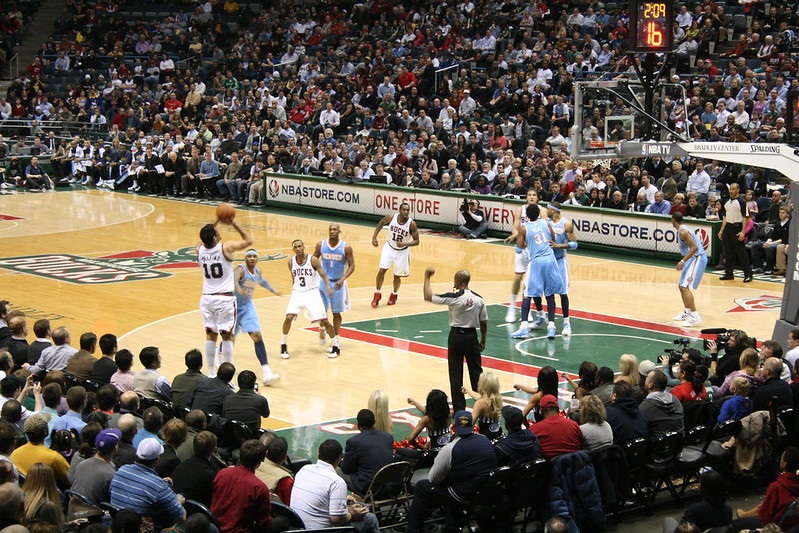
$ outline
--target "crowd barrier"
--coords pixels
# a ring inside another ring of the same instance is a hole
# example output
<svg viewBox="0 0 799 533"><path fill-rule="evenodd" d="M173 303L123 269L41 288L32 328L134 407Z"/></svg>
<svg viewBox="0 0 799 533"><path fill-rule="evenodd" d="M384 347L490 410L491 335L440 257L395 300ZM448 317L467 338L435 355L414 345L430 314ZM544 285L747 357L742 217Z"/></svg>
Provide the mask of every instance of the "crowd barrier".
<svg viewBox="0 0 799 533"><path fill-rule="evenodd" d="M266 205L287 207L376 219L396 212L402 202L410 203L412 216L422 227L458 227L458 212L465 197L475 197L471 194L421 189L402 188L397 186L367 183L345 183L315 176L269 173L266 184ZM630 251L667 257L679 254L677 231L672 227L670 216L564 205L562 210L565 217L573 221L581 246L617 252ZM523 201L518 199L493 196L477 196L486 215L490 234L504 237L512 231L515 218ZM686 219L689 227L698 234L712 262L717 261L720 250L720 241L717 236L722 222L699 219Z"/></svg>

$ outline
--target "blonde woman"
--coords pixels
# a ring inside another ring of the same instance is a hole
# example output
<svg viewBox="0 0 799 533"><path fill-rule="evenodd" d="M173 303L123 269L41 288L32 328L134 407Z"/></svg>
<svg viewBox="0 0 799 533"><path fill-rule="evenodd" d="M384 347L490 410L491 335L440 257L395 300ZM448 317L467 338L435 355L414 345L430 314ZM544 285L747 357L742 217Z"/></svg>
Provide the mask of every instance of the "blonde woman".
<svg viewBox="0 0 799 533"><path fill-rule="evenodd" d="M719 397L725 396L731 393L730 386L733 379L740 376L746 379L750 382L750 394L752 394L763 381L758 375L759 365L759 357L757 351L752 348L748 348L743 351L739 357L739 364L740 370L736 370L727 375L718 392Z"/></svg>
<svg viewBox="0 0 799 533"><path fill-rule="evenodd" d="M619 364L619 373L614 380L614 382L624 381L629 384L634 388L638 384L639 378L639 365L637 357L632 354L624 354L620 357Z"/></svg>
<svg viewBox="0 0 799 533"><path fill-rule="evenodd" d="M22 488L24 500L24 524L27 525L35 521L41 521L57 527L59 531L63 530L64 517L62 510L62 502L56 484L55 477L51 468L43 463L34 463L29 470L25 483Z"/></svg>
<svg viewBox="0 0 799 533"><path fill-rule="evenodd" d="M478 383L478 392L472 391L466 387L462 387L462 392L469 395L476 401L472 411L472 418L476 421L480 433L492 440L502 436L502 431L500 421L503 402L500 392L499 381L496 375L491 372L485 372L480 375Z"/></svg>
<svg viewBox="0 0 799 533"><path fill-rule="evenodd" d="M388 401L388 397L385 391L381 390L376 390L371 393L368 402L368 409L374 413L375 417L375 428L382 431L392 434L392 423L389 412Z"/></svg>
<svg viewBox="0 0 799 533"><path fill-rule="evenodd" d="M602 401L597 396L589 394L582 397L580 401L580 429L584 438L584 449L589 451L594 450L613 443L613 432L611 427L606 420L606 410Z"/></svg>

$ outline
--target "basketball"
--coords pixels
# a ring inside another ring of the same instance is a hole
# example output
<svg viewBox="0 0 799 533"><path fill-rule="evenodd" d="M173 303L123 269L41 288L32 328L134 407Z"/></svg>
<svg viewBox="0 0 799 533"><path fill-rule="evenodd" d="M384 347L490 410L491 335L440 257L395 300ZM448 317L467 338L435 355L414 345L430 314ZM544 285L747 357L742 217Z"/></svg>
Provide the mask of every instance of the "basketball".
<svg viewBox="0 0 799 533"><path fill-rule="evenodd" d="M216 210L216 216L220 221L225 222L229 222L233 220L236 213L235 209L232 204L228 203L221 203Z"/></svg>

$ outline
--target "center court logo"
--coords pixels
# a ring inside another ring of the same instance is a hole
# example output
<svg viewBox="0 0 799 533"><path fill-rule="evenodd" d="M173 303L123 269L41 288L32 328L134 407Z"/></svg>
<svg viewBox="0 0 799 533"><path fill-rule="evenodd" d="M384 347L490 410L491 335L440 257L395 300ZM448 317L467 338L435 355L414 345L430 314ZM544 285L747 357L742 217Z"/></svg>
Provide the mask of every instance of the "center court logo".
<svg viewBox="0 0 799 533"><path fill-rule="evenodd" d="M187 247L174 251L157 251L137 250L93 258L67 254L48 254L0 259L0 267L18 272L76 284L89 285L97 285L122 282L148 280L169 277L174 274L165 270L197 268L195 247ZM276 260L286 258L286 254L278 253L259 258L263 260Z"/></svg>
<svg viewBox="0 0 799 533"><path fill-rule="evenodd" d="M269 181L269 186L268 188L270 197L275 198L279 197L280 191L280 185L278 181L279 180L273 179Z"/></svg>

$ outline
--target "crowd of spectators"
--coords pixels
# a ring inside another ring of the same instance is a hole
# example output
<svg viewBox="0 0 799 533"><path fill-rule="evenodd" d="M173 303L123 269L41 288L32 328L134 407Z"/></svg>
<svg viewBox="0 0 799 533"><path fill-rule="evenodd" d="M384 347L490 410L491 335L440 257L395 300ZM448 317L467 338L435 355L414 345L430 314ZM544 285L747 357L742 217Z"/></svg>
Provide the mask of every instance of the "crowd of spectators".
<svg viewBox="0 0 799 533"><path fill-rule="evenodd" d="M82 334L75 349L68 329L35 320L31 343L26 316L0 301L0 484L20 483L25 496L23 517L0 510L0 520L24 525L33 532L38 524L49 524L59 530L78 528L77 517L101 517L97 506L106 501L119 508L132 509L158 531L186 521L186 500L202 503L213 512L223 533L248 530L279 531L290 525L273 516L272 501L291 507L309 528L353 524L358 531L377 533L379 521L361 502L380 469L398 461L425 462L431 471L415 485L407 531L421 531L434 509L441 506L449 526L460 523L486 474L500 466L520 467L543 458L555 467L554 487L570 467L579 470L598 459L573 452L598 453L610 445L687 435L699 428L740 421L739 445L730 464L718 463L714 467L739 473L768 475L770 433L764 429L770 414L794 407L794 391L799 385L793 369L799 360L799 328L790 332L785 352L777 340L764 341L759 352L744 331L734 331L707 343L708 355L687 346L654 362L623 354L617 370L583 361L575 381L548 365L540 370L535 388L516 383L514 387L531 395L524 410L503 403L498 377L489 371L481 375L477 391L463 390L477 400L471 412L450 413L446 392L433 389L424 404L408 399L423 415L407 441L395 442L386 394L377 390L356 417L357 434L346 441L326 440L319 446L317 462L300 468L288 461L293 443L261 428L261 418L270 416L268 400L258 392L255 373L224 362L213 379L202 374L202 352L191 349L185 356L186 371L169 380L160 373L159 348L143 347L138 357L142 370L133 371L133 353L118 347L115 335ZM722 493L702 494L718 505L717 514L685 513L702 529L726 525L756 527L782 520L790 500L799 496L794 480L798 450L788 448L780 465L785 471L759 508L739 512L736 523ZM600 528L605 522L598 484L573 473L581 482L547 504L547 513L569 519L570 513L560 507L571 497L586 502L585 516L570 516ZM58 491L70 488L85 497L64 508ZM562 408L561 377L575 390L571 406ZM792 442L794 429L788 425L788 437L783 444ZM783 527L796 518L787 514Z"/></svg>

